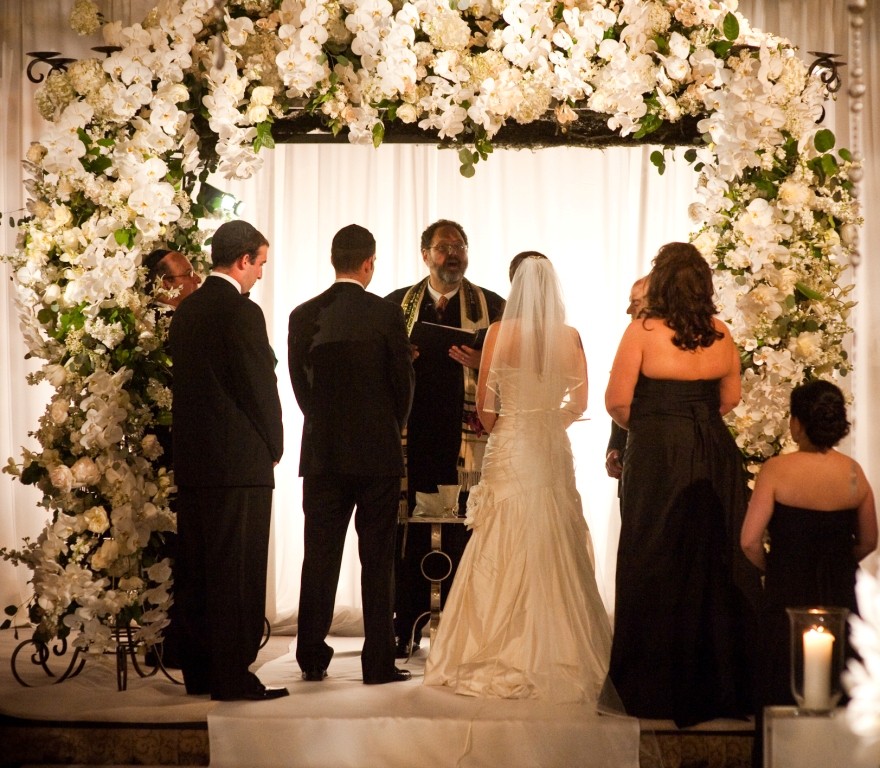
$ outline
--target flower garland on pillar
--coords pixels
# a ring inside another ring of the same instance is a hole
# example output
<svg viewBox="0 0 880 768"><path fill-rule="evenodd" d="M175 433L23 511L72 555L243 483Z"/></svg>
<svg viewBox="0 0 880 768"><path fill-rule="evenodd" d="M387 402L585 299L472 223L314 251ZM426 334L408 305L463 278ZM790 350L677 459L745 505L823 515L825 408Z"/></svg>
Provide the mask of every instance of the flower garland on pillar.
<svg viewBox="0 0 880 768"><path fill-rule="evenodd" d="M351 142L380 144L390 123L414 123L459 146L463 175L472 176L502 125L553 117L564 131L584 109L607 115L608 128L646 142L659 126L699 116L704 143L687 154L697 173L694 241L715 269L721 309L742 351L745 396L729 422L746 457L756 464L779 450L785 438L788 392L803 379L847 373L848 289L841 284L859 214L850 192L851 156L834 148L834 136L817 124L827 94L788 41L751 28L731 0L394 0L163 0L140 25L103 24L104 41L117 49L106 58L78 61L51 75L36 97L50 128L27 153L29 216L20 223L18 251L6 258L13 267L21 326L31 355L46 361L32 381L49 380L56 390L35 434L42 448L10 461L4 471L40 488L51 519L37 541L1 555L34 569L30 616L42 641L73 633L77 647L100 649L111 643L110 625L133 622L147 643L159 637L169 600L170 562L161 556L162 539L175 525L167 504L174 485L155 438L156 427L170 421L169 361L162 347L168 319L153 303L141 261L157 245L179 249L204 269L204 233L197 221L209 214L192 196L211 171L245 179L260 170L260 148L272 146L272 122L304 109L322 116L330 131L346 130ZM93 0L76 0L77 19L93 25Z"/></svg>

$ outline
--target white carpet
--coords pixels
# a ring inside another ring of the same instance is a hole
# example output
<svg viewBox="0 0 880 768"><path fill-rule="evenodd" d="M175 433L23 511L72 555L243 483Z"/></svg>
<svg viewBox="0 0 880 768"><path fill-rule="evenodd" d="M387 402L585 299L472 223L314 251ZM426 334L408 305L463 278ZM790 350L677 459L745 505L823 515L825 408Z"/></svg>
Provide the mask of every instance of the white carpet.
<svg viewBox="0 0 880 768"><path fill-rule="evenodd" d="M258 703L221 703L209 711L208 718L212 768L268 768L295 765L299 768L400 768L525 766L545 768L639 768L639 723L635 718L600 716L589 708L575 705L551 705L540 702L493 700L457 696L450 691L422 686L424 650L403 666L413 671L413 681L366 687L361 680L359 650L363 639L332 637L336 652L325 681L317 683L303 682L292 652L264 664L258 674L267 685L286 685L292 695L283 699Z"/></svg>

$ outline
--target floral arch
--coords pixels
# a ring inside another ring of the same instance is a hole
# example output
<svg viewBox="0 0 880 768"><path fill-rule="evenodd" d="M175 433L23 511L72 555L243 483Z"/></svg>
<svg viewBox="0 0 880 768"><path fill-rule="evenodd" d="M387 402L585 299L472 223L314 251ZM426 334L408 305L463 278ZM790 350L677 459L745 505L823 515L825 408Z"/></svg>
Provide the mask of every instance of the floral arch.
<svg viewBox="0 0 880 768"><path fill-rule="evenodd" d="M733 330L743 361L743 401L729 419L738 444L752 466L778 451L784 440L789 389L806 378L847 374L848 291L841 283L860 220L849 177L853 159L819 123L827 92L785 39L753 29L737 11L735 0L171 0L162 0L140 25L103 24L109 55L75 62L50 76L36 96L41 113L52 125L27 152L29 215L19 223L18 249L11 255L21 326L31 355L45 361L33 381L48 380L56 390L34 434L42 447L8 463L4 471L40 489L51 520L37 540L1 555L33 569L34 595L28 606L38 643L71 635L77 647L100 649L112 644L112 626L136 623L141 640L155 642L166 619L171 575L169 561L158 556L163 535L176 526L168 505L174 482L156 440L156 429L170 422L169 361L162 348L168 320L152 303L141 258L158 245L176 247L204 268L207 232L198 222L213 215L197 193L210 172L246 179L260 169L260 148L273 145L273 133L293 116L318 117L327 130L376 145L401 125L424 132L428 140L459 144L463 174L472 175L503 127L549 120L571 134L587 112L620 138L653 143L671 127L690 121L699 132L687 156L698 176L692 240L715 269L720 311ZM103 26L92 0L77 0L71 20L75 30L88 35ZM662 173L663 152L652 156Z"/></svg>

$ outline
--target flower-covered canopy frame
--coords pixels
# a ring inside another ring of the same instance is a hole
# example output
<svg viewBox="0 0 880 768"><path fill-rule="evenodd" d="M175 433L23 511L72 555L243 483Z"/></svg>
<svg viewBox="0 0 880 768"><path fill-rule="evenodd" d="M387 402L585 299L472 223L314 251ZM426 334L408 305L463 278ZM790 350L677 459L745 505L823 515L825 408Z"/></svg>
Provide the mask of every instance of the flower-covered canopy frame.
<svg viewBox="0 0 880 768"><path fill-rule="evenodd" d="M164 0L138 25L102 24L109 55L75 62L47 79L37 95L39 109L51 126L27 153L29 203L16 251L11 257L21 326L31 355L45 362L33 381L50 380L55 392L34 434L42 447L8 463L6 471L39 488L52 517L38 540L4 556L33 568L34 594L28 608L40 642L72 634L78 647L102 648L113 642L112 627L133 624L146 643L158 639L169 600L170 563L162 554L162 537L175 526L168 504L173 482L155 434L170 422L170 362L162 348L168 319L152 300L141 259L158 245L183 251L201 268L206 234L198 220L213 213L198 198L199 185L213 172L240 179L256 173L262 162L260 151L298 120L314 121L354 142L378 144L396 130L424 132L426 140L458 144L463 175L472 175L502 130L551 122L563 138L577 136L586 117L601 118L602 130L636 143L695 142L685 155L696 171L693 241L715 270L720 310L742 351L743 399L728 421L745 456L754 465L779 450L786 428L788 392L801 379L847 373L848 290L841 282L859 220L848 177L853 160L820 125L826 91L788 41L752 28L729 0ZM76 0L72 24L89 34L101 26L93 0ZM659 149L651 157L662 171L665 154Z"/></svg>

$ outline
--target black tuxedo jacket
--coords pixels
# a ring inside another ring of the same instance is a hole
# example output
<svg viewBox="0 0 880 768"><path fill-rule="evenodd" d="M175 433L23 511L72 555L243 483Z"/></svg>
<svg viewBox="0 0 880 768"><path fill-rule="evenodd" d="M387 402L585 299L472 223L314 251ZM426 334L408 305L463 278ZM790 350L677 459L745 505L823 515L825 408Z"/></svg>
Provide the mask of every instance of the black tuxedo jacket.
<svg viewBox="0 0 880 768"><path fill-rule="evenodd" d="M274 369L276 360L268 340L262 309L222 278L210 275L201 287L183 301L175 312L169 332L169 340L173 369L172 431L175 479L177 485L201 487L232 486L274 486L273 463L282 458L283 434L281 408Z"/></svg>
<svg viewBox="0 0 880 768"><path fill-rule="evenodd" d="M414 379L410 350L401 308L349 282L337 282L323 293L294 309L290 316L288 344L290 376L297 401L304 415L304 421L299 471L301 476L323 474L383 475L402 476L404 468L400 436L411 407Z"/></svg>

